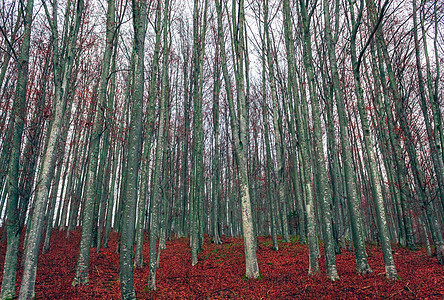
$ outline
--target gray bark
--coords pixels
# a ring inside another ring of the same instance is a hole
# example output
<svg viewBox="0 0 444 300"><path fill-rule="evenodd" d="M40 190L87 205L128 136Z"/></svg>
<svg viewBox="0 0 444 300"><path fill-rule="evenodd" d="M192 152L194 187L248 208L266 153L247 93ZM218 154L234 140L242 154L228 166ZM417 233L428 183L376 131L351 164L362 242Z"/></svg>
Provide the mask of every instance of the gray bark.
<svg viewBox="0 0 444 300"><path fill-rule="evenodd" d="M21 232L19 224L19 218L18 203L20 191L19 190L19 180L20 152L24 127L26 122L26 102L30 43L33 8L34 0L29 0L21 5L20 10L25 15L24 22L24 30L22 43L18 60L18 67L17 82L13 107L13 130L11 150L8 172L8 200L6 210L7 218L6 222L7 240L8 244L6 250L0 299L11 299L15 297L15 289L17 266L17 258Z"/></svg>

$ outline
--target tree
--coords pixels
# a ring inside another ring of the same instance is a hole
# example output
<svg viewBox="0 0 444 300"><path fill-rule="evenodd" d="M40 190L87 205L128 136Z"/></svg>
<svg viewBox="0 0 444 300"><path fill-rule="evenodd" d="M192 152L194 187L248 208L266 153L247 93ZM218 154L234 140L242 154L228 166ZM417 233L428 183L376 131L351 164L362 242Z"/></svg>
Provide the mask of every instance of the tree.
<svg viewBox="0 0 444 300"><path fill-rule="evenodd" d="M246 104L245 100L243 59L244 51L244 16L244 2L241 0L238 7L239 11L238 19L232 15L233 20L237 20L238 30L236 30L236 35L233 42L235 46L235 64L236 68L235 75L236 80L238 108L239 110L237 116L236 115L233 97L233 91L230 79L228 73L227 61L225 51L225 40L222 27L222 3L217 1L216 6L218 22L218 36L220 45L222 69L229 104L230 118L230 122L233 132L233 143L238 163L238 174L240 181L241 202L242 212L242 225L243 231L246 266L246 278L258 278L260 275L256 256L255 237L253 233L253 228L251 210L250 194L248 180L248 173L246 153L246 149L248 133L246 120L248 112L246 109ZM235 3L233 0L233 5L235 8Z"/></svg>
<svg viewBox="0 0 444 300"><path fill-rule="evenodd" d="M104 130L110 130L103 127L104 114L106 113L106 97L111 59L116 31L115 24L115 0L109 0L108 3L106 25L106 45L103 57L101 74L100 76L99 91L92 134L90 150L90 159L88 169L88 178L86 188L86 193L85 210L82 223L82 236L79 251L79 256L77 264L76 275L72 283L74 286L80 284L87 284L89 280L88 272L89 268L89 263L90 249L92 241L92 232L94 224L94 203L102 196L96 192L98 186L96 174L99 158L99 150L100 140ZM101 163L104 164L102 159Z"/></svg>
<svg viewBox="0 0 444 300"><path fill-rule="evenodd" d="M220 178L220 164L219 160L220 154L220 146L219 142L220 128L219 114L220 106L219 102L220 94L221 77L220 70L220 63L219 42L216 34L216 39L214 63L214 73L213 78L214 82L213 93L213 107L212 111L213 125L213 154L212 173L212 223L212 241L216 244L222 244L220 236L220 231L219 208L221 199Z"/></svg>
<svg viewBox="0 0 444 300"><path fill-rule="evenodd" d="M304 63L307 73L309 90L311 102L313 123L314 139L313 143L314 145L314 166L317 170L319 178L319 193L322 209L324 232L324 236L327 276L333 281L339 279L336 268L336 263L333 240L333 236L331 218L331 210L330 206L331 198L331 190L328 180L327 173L324 161L324 156L322 142L322 133L319 108L319 101L316 90L313 69L313 64L310 29L310 20L313 10L308 13L305 1L300 1L300 10L303 29L303 51Z"/></svg>
<svg viewBox="0 0 444 300"><path fill-rule="evenodd" d="M202 108L203 102L202 98L203 78L203 67L205 51L205 42L207 19L207 0L204 1L202 27L198 26L200 22L199 17L200 13L198 0L195 0L193 10L193 63L192 82L194 110L193 127L193 183L194 183L191 203L191 231L190 236L191 242L192 267L198 263L197 254L201 247L200 242L203 238L200 233L199 229L203 222L202 211L203 193L204 189L203 172L203 123Z"/></svg>
<svg viewBox="0 0 444 300"><path fill-rule="evenodd" d="M55 95L55 111L52 117L47 143L43 157L39 179L40 184L34 200L32 216L30 218L29 231L25 250L24 254L25 258L22 282L20 290L19 299L26 299L34 297L34 290L36 274L38 256L46 205L48 199L51 182L54 174L54 170L56 155L56 147L62 131L62 117L65 112L67 100L67 90L71 75L73 58L73 52L76 42L84 7L84 0L80 0L76 2L75 16L72 31L66 52L65 62L63 66L59 66L58 58L54 58L53 66L54 70L54 80L56 88ZM53 47L54 57L58 54L56 20L53 19L50 25L53 35L54 42ZM57 14L56 1L54 1L53 13ZM49 14L45 8L48 18Z"/></svg>
<svg viewBox="0 0 444 300"><path fill-rule="evenodd" d="M380 241L382 245L386 274L387 278L394 280L397 279L397 273L394 262L391 247L391 243L388 231L384 204L384 200L382 195L381 180L379 176L376 159L372 145L370 134L369 122L366 114L363 94L360 79L360 60L365 50L365 46L361 51L361 52L357 58L356 45L356 36L360 21L360 18L362 18L363 2L362 2L358 12L357 20L352 20L353 27L351 34L351 56L355 85L355 91L357 98L359 115L361 120L362 128L364 135L364 151L367 156L367 162L370 180L375 204L376 216L380 237ZM382 8L381 14L383 14L388 1L386 1ZM354 19L354 14L353 7L351 7L351 16ZM373 25L377 28L379 23Z"/></svg>
<svg viewBox="0 0 444 300"><path fill-rule="evenodd" d="M144 90L144 50L146 31L146 25L148 17L147 8L147 1L143 0L132 0L133 26L134 33L133 40L133 46L134 64L131 71L133 78L133 90L131 98L131 114L130 127L128 141L128 160L125 172L127 177L123 201L123 205L120 258L120 273L121 299L136 299L134 287L133 268L134 244L136 209L138 190L139 171L140 157L139 152L141 147L142 127L142 110Z"/></svg>
<svg viewBox="0 0 444 300"><path fill-rule="evenodd" d="M162 220L158 218L159 212L159 207L161 204L161 200L164 196L164 190L161 179L162 177L162 171L161 167L164 150L166 146L166 137L165 133L167 109L168 85L168 68L167 66L169 50L168 40L169 4L169 0L165 0L164 7L164 16L162 24L162 30L157 33L163 32L162 70L160 103L159 124L155 157L153 179L153 198L150 202L150 212L151 216L150 233L150 247L149 276L148 288L151 290L156 290L156 271L158 267L157 245L160 235L160 231L159 224Z"/></svg>
<svg viewBox="0 0 444 300"><path fill-rule="evenodd" d="M26 121L26 105L30 47L33 10L33 0L27 0L26 3L21 3L19 10L19 14L24 14L24 29L21 48L18 59L18 71L16 88L13 107L13 121L12 119L13 129L11 152L9 161L8 176L8 194L9 198L7 204L7 247L4 266L1 293L1 299L11 299L15 297L15 286L17 267L17 261L18 249L20 241L21 229L19 225L19 216L18 203L20 191L19 190L19 172L21 147L23 132Z"/></svg>
<svg viewBox="0 0 444 300"><path fill-rule="evenodd" d="M277 184L279 196L279 202L281 203L282 215L283 238L287 242L289 241L289 237L287 215L287 198L285 190L285 160L284 151L281 139L282 135L282 124L279 124L278 117L278 107L277 92L276 90L274 64L272 56L273 48L270 37L269 30L269 24L268 9L268 1L264 1L264 32L266 44L265 52L267 57L268 73L272 101L273 123L275 138L275 145L277 168L276 173L278 181Z"/></svg>

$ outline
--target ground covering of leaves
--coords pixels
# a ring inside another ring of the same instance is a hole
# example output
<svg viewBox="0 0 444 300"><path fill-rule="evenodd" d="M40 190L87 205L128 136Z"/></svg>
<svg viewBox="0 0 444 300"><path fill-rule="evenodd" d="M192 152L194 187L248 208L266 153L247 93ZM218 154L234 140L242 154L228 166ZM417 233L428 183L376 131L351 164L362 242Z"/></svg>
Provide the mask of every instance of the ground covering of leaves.
<svg viewBox="0 0 444 300"><path fill-rule="evenodd" d="M400 279L394 282L386 280L381 249L374 245L369 245L367 249L370 265L374 272L368 275L356 275L354 256L352 252L347 252L337 255L337 266L341 281L331 282L325 277L324 260L320 258L321 274L311 277L307 275L308 265L308 247L297 242L281 243L279 252L273 251L270 237L262 237L258 239L257 257L261 274L261 279L249 280L244 278L244 260L242 239L224 237L222 246L206 242L199 256L199 264L191 268L190 252L187 239L183 238L170 240L161 256L160 267L157 273L157 291L149 291L146 287L148 280L148 266L134 271L136 291L138 299L364 299L444 299L444 266L438 264L436 258L428 256L425 248L413 251L394 246L393 252ZM49 253L40 255L35 291L37 299L120 299L119 264L119 255L115 252L118 238L117 234L112 234L109 248L97 253L92 249L91 254L90 285L75 287L70 286L75 273L81 230L75 230L66 240L66 233L54 231L52 249ZM0 245L0 264L3 268L6 246L4 240ZM17 294L23 269L19 269L18 273ZM147 262L149 246L147 242L144 248L145 258Z"/></svg>

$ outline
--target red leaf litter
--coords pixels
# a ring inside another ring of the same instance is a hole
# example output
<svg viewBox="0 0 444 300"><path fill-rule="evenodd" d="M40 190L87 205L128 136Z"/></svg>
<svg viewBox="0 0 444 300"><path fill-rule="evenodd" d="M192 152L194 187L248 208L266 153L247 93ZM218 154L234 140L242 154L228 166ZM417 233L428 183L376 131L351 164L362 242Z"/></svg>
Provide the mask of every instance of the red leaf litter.
<svg viewBox="0 0 444 300"><path fill-rule="evenodd" d="M210 244L207 238L199 257L199 264L191 267L190 251L187 238L173 239L167 242L167 249L162 252L159 268L157 272L157 291L147 290L149 245L147 240L144 246L145 268L134 270L135 287L138 299L372 299L444 299L444 266L438 264L435 257L429 257L425 248L413 251L397 247L393 248L394 257L400 280L394 282L386 279L381 250L378 246L371 245L367 247L369 263L374 272L368 275L356 275L354 255L351 251L337 255L337 267L340 278L339 282L331 282L325 277L324 260L320 258L321 275L308 276L308 246L297 243L280 243L280 251L273 251L270 237L258 237L257 256L261 275L260 279L250 280L244 279L244 256L242 239L224 237L222 245ZM71 283L75 274L79 243L81 233L79 229L70 233L68 240L64 231L54 231L51 250L47 253L39 255L38 270L35 291L36 299L120 299L119 262L119 254L115 253L118 235L113 232L108 248L96 253L94 247L91 251L90 285L73 287ZM0 245L0 263L3 268L6 248L6 244L4 240ZM18 281L16 287L18 294L22 272L20 267L17 275ZM19 265L23 253L19 252Z"/></svg>

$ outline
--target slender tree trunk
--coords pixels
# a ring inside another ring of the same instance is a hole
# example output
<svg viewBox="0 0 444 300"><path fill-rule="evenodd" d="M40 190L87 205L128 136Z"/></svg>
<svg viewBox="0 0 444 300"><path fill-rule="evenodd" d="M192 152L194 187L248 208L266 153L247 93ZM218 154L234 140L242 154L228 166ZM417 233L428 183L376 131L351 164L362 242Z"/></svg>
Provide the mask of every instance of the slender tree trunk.
<svg viewBox="0 0 444 300"><path fill-rule="evenodd" d="M7 246L4 265L1 293L1 299L11 299L15 297L15 289L17 266L18 247L20 242L21 230L19 226L19 213L18 209L19 191L19 179L20 153L23 131L26 121L26 103L30 42L33 8L34 0L29 0L20 5L19 11L24 14L24 30L20 52L18 59L18 71L16 88L13 107L13 130L11 150L8 172L8 200L6 209L7 219L6 223L7 239Z"/></svg>
<svg viewBox="0 0 444 300"><path fill-rule="evenodd" d="M141 189L138 206L138 220L136 230L136 246L135 267L140 268L144 266L143 257L143 245L144 229L143 227L145 216L146 199L148 198L148 178L151 147L154 131L154 125L155 103L157 91L157 87L159 64L161 37L162 30L161 25L162 18L161 1L157 1L156 14L156 27L155 25L156 34L153 58L152 63L151 77L149 89L149 102L145 141L142 163L142 174Z"/></svg>
<svg viewBox="0 0 444 300"><path fill-rule="evenodd" d="M212 164L213 168L212 195L212 223L213 243L218 244L222 244L220 237L220 222L219 217L220 195L220 169L219 154L220 156L219 134L220 130L219 125L219 108L220 86L221 85L220 74L219 44L217 41L216 46L216 52L214 60L214 76L213 99L213 134L214 138L213 151L213 160Z"/></svg>
<svg viewBox="0 0 444 300"><path fill-rule="evenodd" d="M244 0L239 0L238 28L237 33L234 37L235 60L237 67L235 72L236 76L238 110L238 122L231 122L237 124L233 128L233 135L234 145L237 151L240 182L240 187L242 215L242 228L244 239L244 243L246 267L246 278L252 279L260 277L256 254L256 238L253 229L253 222L251 212L251 204L248 177L247 149L248 141L248 130L247 117L248 113L246 103L244 84L244 28L245 24L244 5ZM230 117L234 119L234 105L230 105ZM235 1L232 2L234 7Z"/></svg>
<svg viewBox="0 0 444 300"><path fill-rule="evenodd" d="M166 145L165 126L167 126L166 122L168 89L168 63L169 46L168 39L169 29L168 24L170 16L169 11L169 0L165 0L164 15L162 26L163 37L162 68L161 90L160 101L160 107L158 131L154 165L153 178L152 182L153 196L150 202L150 249L149 272L149 277L148 288L153 291L156 290L156 271L158 266L157 249L157 242L160 236L160 231L159 224L161 220L158 218L159 210L164 191L161 180L162 176L162 158Z"/></svg>
<svg viewBox="0 0 444 300"><path fill-rule="evenodd" d="M188 165L189 140L188 140L190 129L190 124L191 124L189 115L190 111L190 104L191 100L189 88L189 63L190 51L189 49L190 47L186 38L185 33L187 28L181 27L181 38L183 39L182 43L183 67L183 80L184 92L183 99L184 121L184 127L182 147L181 168L181 200L182 211L181 226L184 235L188 229L187 227L188 205L189 200L188 197L189 192ZM183 22L181 26L184 26Z"/></svg>
<svg viewBox="0 0 444 300"><path fill-rule="evenodd" d="M439 20L438 12L439 10L438 1L434 1L433 8L433 15L432 20L434 20L434 37L433 42L435 57L435 65L434 80L432 77L432 73L427 41L430 39L427 36L426 27L424 23L427 11L425 8L425 1L421 0L421 6L424 8L420 14L420 24L423 43L424 56L426 64L426 69L427 87L432 114L434 123L435 149L441 156L441 163L444 162L444 136L442 110L442 99L440 99L439 89L440 71L440 57L438 47L438 35L439 30L438 26ZM441 181L440 191L441 195L441 201L444 208L443 187L443 173L442 164L441 165L441 173L437 179Z"/></svg>
<svg viewBox="0 0 444 300"><path fill-rule="evenodd" d="M115 200L115 189L118 184L116 180L117 171L118 163L117 159L118 155L118 148L113 143L111 146L110 153L111 173L112 173L111 178L109 189L108 202L106 215L106 219L103 242L103 248L108 248L109 236L110 230L111 232L113 211ZM110 131L111 131L111 140L114 141L116 140L116 131L114 122L113 118L115 111L115 107L111 104L114 103L116 90L116 60L118 52L117 48L118 36L118 31L115 36L114 43L114 50L111 67L110 92L108 100L108 112L106 121Z"/></svg>
<svg viewBox="0 0 444 300"><path fill-rule="evenodd" d="M414 35L415 49L416 64L418 76L418 85L420 97L420 106L424 117L424 121L430 147L430 152L435 172L436 180L438 184L438 189L441 202L444 208L444 170L442 158L440 154L442 150L439 141L439 125L433 128L430 120L428 111L427 100L424 83L424 79L422 71L418 30L416 0L413 0L413 19L414 27L413 31ZM421 25L424 48L426 59L427 79L430 103L434 106L434 90L432 86L432 81L430 71L430 65L427 50L427 45L426 35L424 31L424 21L421 17ZM434 109L432 109L432 115L434 115ZM435 123L439 122L436 117ZM439 64L437 64L437 68L439 68Z"/></svg>
<svg viewBox="0 0 444 300"><path fill-rule="evenodd" d="M279 250L278 237L277 239L276 203L274 197L272 193L272 168L271 147L270 147L268 111L266 85L266 75L265 71L266 67L265 60L265 53L263 53L262 58L263 67L262 74L262 111L264 127L264 140L266 153L265 160L266 160L265 165L266 180L264 182L266 189L266 200L268 203L268 208L270 219L270 226L273 246L272 247L273 250L278 251ZM266 51L264 42L266 41L263 38L263 51Z"/></svg>
<svg viewBox="0 0 444 300"><path fill-rule="evenodd" d="M289 242L289 238L287 214L287 196L285 190L285 156L283 152L281 137L281 127L278 123L278 102L277 98L274 68L274 65L271 53L272 51L272 46L269 31L268 8L268 1L264 0L264 31L266 42L266 52L268 68L268 74L271 92L273 117L273 122L275 137L275 145L277 168L276 172L277 178L277 184L279 199L279 203L281 204L282 224L283 238L285 242Z"/></svg>
<svg viewBox="0 0 444 300"><path fill-rule="evenodd" d="M242 214L242 226L244 239L244 243L246 267L246 278L258 278L260 275L256 255L256 241L253 229L249 186L248 179L248 169L246 153L248 142L248 130L246 121L248 112L246 108L244 84L244 30L245 23L244 6L244 1L240 0L238 8L239 12L238 19L233 15L233 20L238 20L238 29L234 38L235 52L235 72L237 92L238 114L238 118L236 118L231 82L228 73L227 62L225 52L225 40L222 27L222 7L221 2L216 1L218 24L218 31L221 53L221 61L227 95L229 101L230 121L233 133L233 145L238 158ZM235 2L233 2L233 11L235 11Z"/></svg>
<svg viewBox="0 0 444 300"><path fill-rule="evenodd" d="M382 28L380 28L376 33L376 41L381 49L380 59L381 59L385 62L389 83L388 88L393 96L397 113L399 117L399 122L403 133L406 139L406 146L410 162L410 166L415 184L415 189L420 202L423 203L425 209L433 239L436 246L436 253L438 258L438 262L442 264L444 261L444 242L440 228L440 223L437 217L433 202L429 201L425 191L422 171L419 167L415 147L409 126L407 125L407 121L405 113L405 99L401 96L397 81L389 57L387 46L384 37Z"/></svg>
<svg viewBox="0 0 444 300"><path fill-rule="evenodd" d="M384 260L386 273L387 278L394 280L398 278L393 258L390 237L388 231L383 197L382 192L381 181L377 167L377 163L371 140L369 124L365 108L363 92L361 87L359 69L360 65L356 55L356 39L357 25L355 24L352 32L351 45L351 57L355 83L355 90L358 102L358 108L364 135L364 147L368 162L368 170L375 204L376 216L379 232L380 241L382 246ZM362 15L362 7L358 16L358 23ZM372 26L379 26L379 23L373 22ZM351 11L353 19L353 8ZM364 54L361 52L360 57ZM365 51L364 49L360 51Z"/></svg>
<svg viewBox="0 0 444 300"><path fill-rule="evenodd" d="M93 221L95 220L94 211L95 202L100 195L97 195L97 186L98 186L96 174L98 166L100 147L100 141L103 131L103 120L106 104L106 95L109 71L110 63L113 50L113 36L115 33L114 27L115 17L115 4L114 0L108 0L106 38L106 46L102 66L101 78L100 76L98 103L96 107L95 120L92 131L90 150L90 156L88 168L88 178L86 186L86 195L85 208L82 223L82 234L79 251L79 257L77 263L76 275L72 283L73 286L87 284L89 280L88 272L89 268L89 264L90 248L93 241L93 229L97 224ZM101 164L105 164L102 160Z"/></svg>
<svg viewBox="0 0 444 300"><path fill-rule="evenodd" d="M49 194L50 186L54 173L54 168L56 160L56 149L59 138L62 132L63 116L65 112L68 92L67 92L72 70L73 50L77 37L83 12L84 4L83 0L78 0L75 12L75 17L72 35L67 51L67 56L62 77L62 83L59 90L56 90L55 106L55 110L47 144L42 160L40 176L38 181L40 184L34 200L33 211L30 220L29 232L25 250L24 252L25 258L22 282L20 290L19 299L28 299L34 297L34 290L38 257L46 204ZM60 71L54 65L54 75Z"/></svg>
<svg viewBox="0 0 444 300"><path fill-rule="evenodd" d="M290 116L289 115L290 123L290 132L293 137L295 146L297 147L294 154L294 174L298 173L296 169L297 161L299 161L299 166L303 163L296 158L301 154L301 145L296 137L296 131L302 130L301 125L295 119L301 120L299 104L295 102L298 97L298 89L296 85L296 52L294 42L291 16L289 4L289 0L283 0L283 21L285 42L287 53L288 75L288 91L290 102L289 106ZM304 203L305 195L303 186L301 186L301 196L298 204L299 210L299 229L301 237L301 242L306 242L304 241L306 234L305 229L307 221L305 216ZM299 186L299 180L295 179L295 191L297 194L297 186ZM301 172L300 168L298 168L302 176L300 182L304 181L303 177L306 176Z"/></svg>
<svg viewBox="0 0 444 300"><path fill-rule="evenodd" d="M118 164L117 163L118 152L114 149L113 148L112 167L112 176L110 189L108 201L108 205L106 217L105 231L103 241L103 248L108 248L109 246L109 237L112 227L112 221L113 215L112 217L115 201L115 186L117 185L116 181L117 171ZM117 210L114 216L115 218L117 215Z"/></svg>
<svg viewBox="0 0 444 300"><path fill-rule="evenodd" d="M336 260L333 239L333 235L331 219L331 190L328 180L327 173L324 161L324 155L322 141L322 131L320 119L319 102L316 90L314 77L313 64L310 29L310 20L311 16L307 13L307 8L304 1L300 1L300 10L303 28L303 50L304 64L307 72L309 89L311 101L314 137L314 154L315 164L319 178L319 195L323 214L324 236L327 276L334 281L339 278L336 268Z"/></svg>
<svg viewBox="0 0 444 300"><path fill-rule="evenodd" d="M309 268L308 275L319 273L319 264L317 255L318 251L318 246L316 230L316 223L314 211L314 204L312 180L312 173L310 165L311 157L309 147L309 141L306 128L306 102L306 96L301 85L302 100L299 97L299 87L296 78L297 73L296 54L291 24L289 1L285 0L283 2L285 39L287 50L287 58L289 61L289 76L292 92L295 102L295 109L296 130L298 134L298 140L299 168L302 175L301 179L302 183L302 188L305 201L306 224L309 250Z"/></svg>
<svg viewBox="0 0 444 300"><path fill-rule="evenodd" d="M141 147L142 127L142 119L144 87L144 51L147 17L148 19L147 6L146 0L135 0L132 2L133 14L134 40L133 39L134 66L133 91L131 99L131 114L130 127L128 141L128 160L126 168L126 173L128 177L124 189L125 189L124 198L120 199L123 203L120 257L120 275L121 299L135 299L136 297L134 286L133 267L134 245L136 210L140 159L139 152Z"/></svg>
<svg viewBox="0 0 444 300"><path fill-rule="evenodd" d="M408 171L406 167L405 160L400 143L400 137L399 133L395 133L395 122L389 98L389 88L387 85L386 72L383 64L382 43L383 36L379 32L383 29L380 27L376 34L377 51L378 60L379 76L375 76L377 84L379 81L384 92L384 103L379 103L378 107L382 105L386 118L384 122L387 126L388 130L387 130L393 157L393 161L395 169L395 175L401 210L401 218L403 222L407 247L414 249L415 247L413 239L413 233L412 222L410 214L410 207L408 199L412 197L407 179L408 175ZM377 97L378 102L382 101Z"/></svg>
<svg viewBox="0 0 444 300"><path fill-rule="evenodd" d="M201 237L200 230L203 220L201 205L203 201L204 193L203 160L203 114L202 116L203 96L202 92L203 84L203 60L205 52L205 42L207 17L207 0L205 0L203 11L203 21L199 20L200 13L198 0L195 0L193 14L193 37L194 41L193 50L193 93L194 107L193 130L193 166L194 196L192 200L191 221L191 265L196 265L198 261L197 256L200 246L199 241ZM198 26L200 22L203 22L202 27Z"/></svg>

